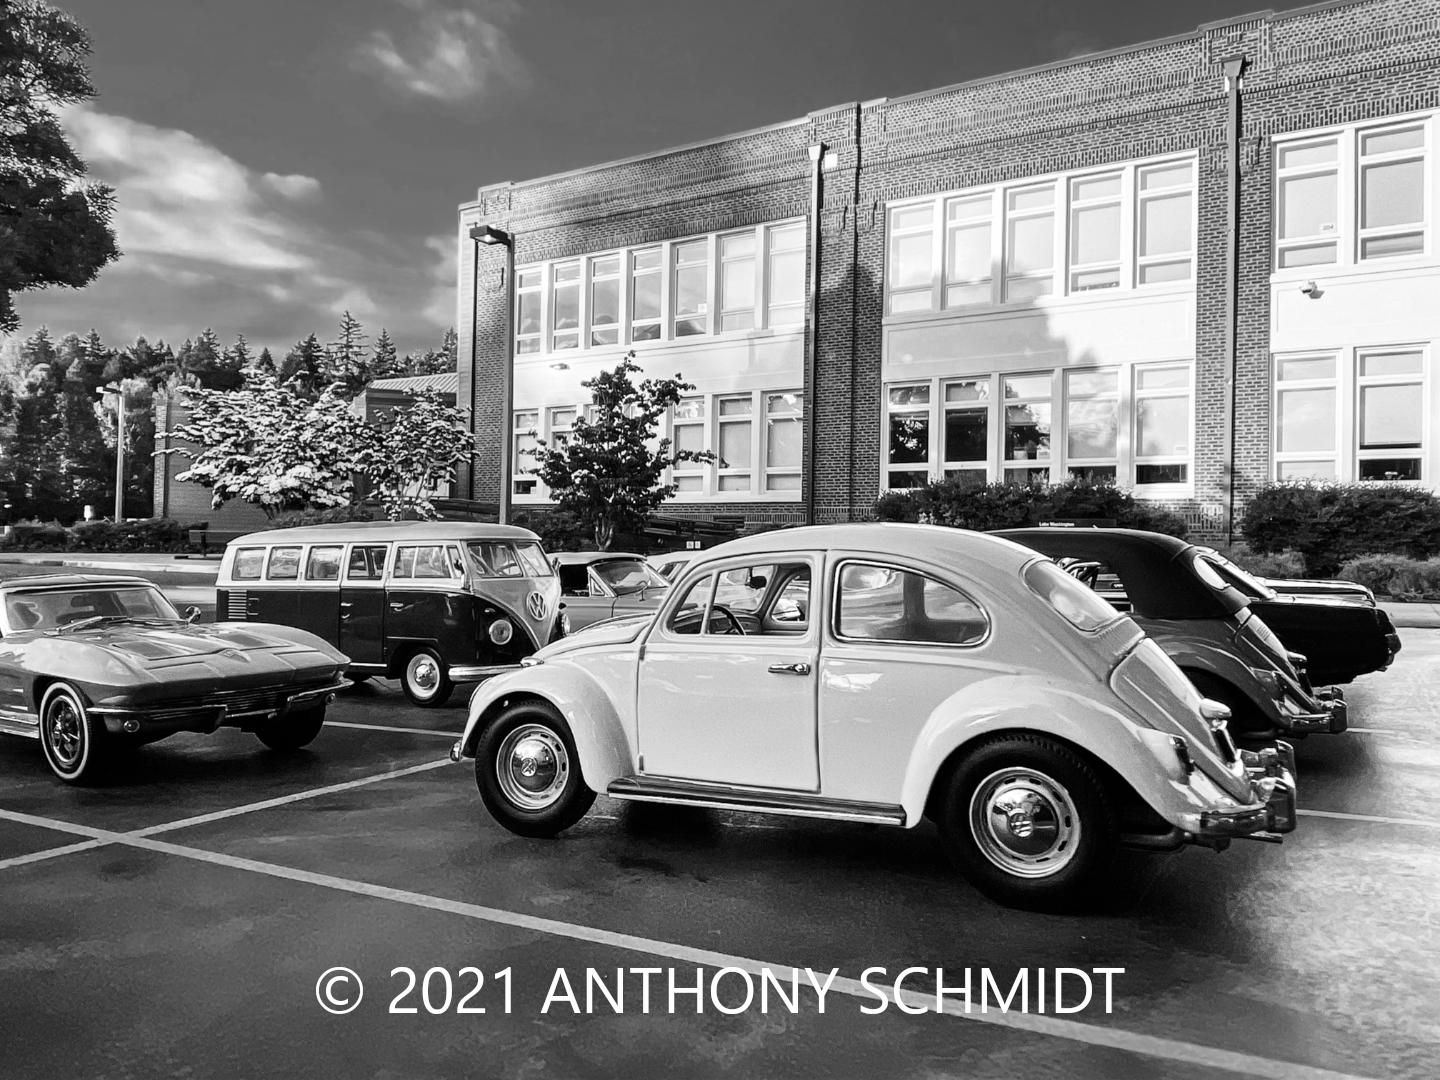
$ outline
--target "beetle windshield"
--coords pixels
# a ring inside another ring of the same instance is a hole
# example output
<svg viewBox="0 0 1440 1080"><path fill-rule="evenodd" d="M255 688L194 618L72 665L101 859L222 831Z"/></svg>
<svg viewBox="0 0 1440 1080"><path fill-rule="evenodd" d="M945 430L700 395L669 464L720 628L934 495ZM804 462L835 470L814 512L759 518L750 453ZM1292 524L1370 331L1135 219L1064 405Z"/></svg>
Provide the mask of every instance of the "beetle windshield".
<svg viewBox="0 0 1440 1080"><path fill-rule="evenodd" d="M605 559L593 563L589 569L616 595L625 595L647 590L659 591L668 588L669 582L658 574L642 559Z"/></svg>
<svg viewBox="0 0 1440 1080"><path fill-rule="evenodd" d="M1219 576L1223 581L1244 593L1251 599L1269 600L1276 598L1276 592L1240 567L1213 550L1202 548L1197 559L1197 564L1203 562Z"/></svg>
<svg viewBox="0 0 1440 1080"><path fill-rule="evenodd" d="M1023 571L1025 582L1058 613L1078 629L1089 632L1096 630L1120 617L1120 613L1097 594L1049 560L1042 559L1029 563Z"/></svg>
<svg viewBox="0 0 1440 1080"><path fill-rule="evenodd" d="M552 577L552 570L539 544L532 542L515 543L494 541L470 542L467 546L467 554L472 571L480 577Z"/></svg>
<svg viewBox="0 0 1440 1080"><path fill-rule="evenodd" d="M9 595L5 600L7 620L14 631L54 629L88 620L151 620L182 621L175 609L156 588L144 586L107 588L92 587L24 592Z"/></svg>

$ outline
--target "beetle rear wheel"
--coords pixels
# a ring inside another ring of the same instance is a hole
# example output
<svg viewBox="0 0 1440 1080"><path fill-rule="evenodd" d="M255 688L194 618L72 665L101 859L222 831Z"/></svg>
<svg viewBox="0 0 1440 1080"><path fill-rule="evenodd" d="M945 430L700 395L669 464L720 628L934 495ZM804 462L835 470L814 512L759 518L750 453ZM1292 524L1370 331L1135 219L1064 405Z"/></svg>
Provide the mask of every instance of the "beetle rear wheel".
<svg viewBox="0 0 1440 1080"><path fill-rule="evenodd" d="M402 689L411 702L420 707L438 707L444 705L452 695L454 688L445 663L433 649L426 647L415 652L406 661L401 674Z"/></svg>
<svg viewBox="0 0 1440 1080"><path fill-rule="evenodd" d="M998 738L977 748L958 765L941 797L939 823L948 852L965 875L979 890L999 902L1018 907L1062 910L1096 900L1118 848L1118 827L1102 782L1085 760L1060 743L1039 736L1015 735Z"/></svg>
<svg viewBox="0 0 1440 1080"><path fill-rule="evenodd" d="M67 683L59 682L47 688L42 696L39 713L40 740L46 760L55 775L65 782L77 784L90 783L101 777L108 760L103 745L106 733L102 723L89 716L80 693Z"/></svg>
<svg viewBox="0 0 1440 1080"><path fill-rule="evenodd" d="M552 706L542 702L525 702L509 707L482 732L476 750L476 782L483 801L494 818L509 830L526 837L552 837L579 821L592 805L596 794L585 785L573 740L567 722Z"/></svg>

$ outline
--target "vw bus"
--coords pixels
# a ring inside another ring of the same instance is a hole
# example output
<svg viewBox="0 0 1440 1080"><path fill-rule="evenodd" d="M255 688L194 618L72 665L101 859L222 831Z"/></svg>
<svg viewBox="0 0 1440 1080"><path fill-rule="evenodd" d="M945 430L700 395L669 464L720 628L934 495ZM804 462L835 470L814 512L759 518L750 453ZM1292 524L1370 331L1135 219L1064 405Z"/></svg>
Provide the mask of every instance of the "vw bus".
<svg viewBox="0 0 1440 1080"><path fill-rule="evenodd" d="M522 528L466 522L384 522L323 524L259 532L229 542L217 577L217 620L277 623L307 630L332 643L353 660L346 674L357 681L374 675L399 679L408 698L421 707L437 707L448 701L456 683L478 681L508 669L563 632L558 581L536 535Z"/></svg>

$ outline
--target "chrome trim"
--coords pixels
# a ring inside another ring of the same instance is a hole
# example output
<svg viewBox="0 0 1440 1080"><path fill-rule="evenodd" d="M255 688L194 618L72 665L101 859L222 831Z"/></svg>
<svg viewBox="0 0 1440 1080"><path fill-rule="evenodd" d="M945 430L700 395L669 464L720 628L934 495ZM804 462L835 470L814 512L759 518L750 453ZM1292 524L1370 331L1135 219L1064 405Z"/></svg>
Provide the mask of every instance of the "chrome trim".
<svg viewBox="0 0 1440 1080"><path fill-rule="evenodd" d="M484 680L497 675L512 671L519 670L522 663L502 665L480 665L456 666L448 668L448 674L452 681L469 681Z"/></svg>
<svg viewBox="0 0 1440 1080"><path fill-rule="evenodd" d="M9 713L0 715L0 733L12 734L30 738L38 739L39 735L38 717L27 720L19 719Z"/></svg>
<svg viewBox="0 0 1440 1080"><path fill-rule="evenodd" d="M610 797L630 801L688 805L717 809L899 826L907 824L904 807L833 799L799 793L745 789L722 784L676 779L629 776L613 781L605 791Z"/></svg>

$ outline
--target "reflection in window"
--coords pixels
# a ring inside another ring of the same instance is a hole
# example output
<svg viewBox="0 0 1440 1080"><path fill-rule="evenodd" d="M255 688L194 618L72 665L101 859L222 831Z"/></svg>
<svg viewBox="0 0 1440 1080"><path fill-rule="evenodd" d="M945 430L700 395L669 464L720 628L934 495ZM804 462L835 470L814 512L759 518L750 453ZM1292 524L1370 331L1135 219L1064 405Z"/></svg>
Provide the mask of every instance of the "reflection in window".
<svg viewBox="0 0 1440 1080"><path fill-rule="evenodd" d="M520 354L536 353L541 352L543 268L535 267L516 271L516 314L515 353Z"/></svg>
<svg viewBox="0 0 1440 1080"><path fill-rule="evenodd" d="M1191 279L1194 247L1194 167L1189 161L1150 167L1139 170L1137 178L1137 271L1137 284L1142 286Z"/></svg>
<svg viewBox="0 0 1440 1080"><path fill-rule="evenodd" d="M1065 375L1066 426L1066 464L1070 477L1096 481L1114 481L1117 477L1119 415L1119 389L1118 368L1068 371Z"/></svg>
<svg viewBox="0 0 1440 1080"><path fill-rule="evenodd" d="M631 251L630 307L631 323L631 341L658 340L661 335L661 269L661 249L656 247Z"/></svg>
<svg viewBox="0 0 1440 1080"><path fill-rule="evenodd" d="M1005 480L1018 483L1043 483L1049 481L1051 449L1051 410L1052 378L1049 373L1029 375L1008 376L1003 379L1003 392L1005 415L1004 444ZM1046 464L1028 465L1024 462L1042 462Z"/></svg>
<svg viewBox="0 0 1440 1080"><path fill-rule="evenodd" d="M749 330L755 326L756 291L756 234L752 231L748 231L719 237L720 259L720 331Z"/></svg>
<svg viewBox="0 0 1440 1080"><path fill-rule="evenodd" d="M1275 365L1275 414L1276 478L1283 480L1308 478L1336 480L1339 422L1339 407L1337 379L1337 358L1333 355L1277 358Z"/></svg>
<svg viewBox="0 0 1440 1080"><path fill-rule="evenodd" d="M233 578L237 580L257 580L261 578L265 552L265 548L244 548L237 551L232 572Z"/></svg>
<svg viewBox="0 0 1440 1080"><path fill-rule="evenodd" d="M846 563L840 568L835 623L837 636L850 639L904 643L963 645L976 643L985 637L988 625L984 612L965 593L921 574L900 568L864 563Z"/></svg>
<svg viewBox="0 0 1440 1080"><path fill-rule="evenodd" d="M1190 384L1191 364L1138 365L1134 370L1135 446L1135 484L1181 484L1189 481L1190 438L1192 411Z"/></svg>
<svg viewBox="0 0 1440 1080"><path fill-rule="evenodd" d="M706 333L709 328L708 304L710 273L708 240L702 239L676 244L672 248L674 263L673 290L673 331L675 338Z"/></svg>
<svg viewBox="0 0 1440 1080"><path fill-rule="evenodd" d="M1046 184L1038 186L1007 191L1006 210L1005 274L1005 300L1010 303L1027 301L1052 293L1054 288L1055 231L1054 184Z"/></svg>
<svg viewBox="0 0 1440 1080"><path fill-rule="evenodd" d="M987 304L993 302L992 265L992 224L994 197L989 193L953 199L946 202L945 307L950 308L976 304Z"/></svg>
<svg viewBox="0 0 1440 1080"><path fill-rule="evenodd" d="M947 382L944 387L943 476L948 479L958 479L967 485L983 485L987 480L989 449L989 414L990 380L986 378Z"/></svg>
<svg viewBox="0 0 1440 1080"><path fill-rule="evenodd" d="M1069 184L1070 214L1069 288L1073 293L1118 287L1120 283L1121 239L1121 177L1119 173L1074 178Z"/></svg>
<svg viewBox="0 0 1440 1080"><path fill-rule="evenodd" d="M934 204L925 204L892 208L889 217L889 245L886 268L890 312L929 310L933 305L932 259L934 243Z"/></svg>
<svg viewBox="0 0 1440 1080"><path fill-rule="evenodd" d="M929 477L930 417L930 386L926 384L891 387L888 393L888 438L886 486L891 489L904 489L924 486Z"/></svg>
<svg viewBox="0 0 1440 1080"><path fill-rule="evenodd" d="M272 580L298 580L301 551L301 547L276 547L271 552L267 568L267 579Z"/></svg>
<svg viewBox="0 0 1440 1080"><path fill-rule="evenodd" d="M346 575L349 580L378 580L383 577L388 548L384 545L356 545L352 547L347 565Z"/></svg>
<svg viewBox="0 0 1440 1080"><path fill-rule="evenodd" d="M579 335L581 266L578 260L555 264L552 268L553 279L551 308L553 324L552 349L557 350L577 348L580 342Z"/></svg>
<svg viewBox="0 0 1440 1080"><path fill-rule="evenodd" d="M338 580L340 570L341 546L332 547L312 547L307 558L305 576L306 580L331 581Z"/></svg>
<svg viewBox="0 0 1440 1080"><path fill-rule="evenodd" d="M803 453L803 395L797 392L765 395L765 447L764 490L769 491L799 491L801 487L801 468Z"/></svg>
<svg viewBox="0 0 1440 1080"><path fill-rule="evenodd" d="M723 396L717 399L717 470L719 491L750 491L753 456L753 400L749 394L741 396Z"/></svg>
<svg viewBox="0 0 1440 1080"><path fill-rule="evenodd" d="M591 345L613 345L618 343L620 316L620 283L621 263L618 254L590 259L590 295L589 316Z"/></svg>
<svg viewBox="0 0 1440 1080"><path fill-rule="evenodd" d="M771 227L766 230L768 253L768 296L766 326L773 327L797 325L804 323L805 275L805 224L798 223Z"/></svg>
<svg viewBox="0 0 1440 1080"><path fill-rule="evenodd" d="M676 451L703 452L705 448L705 398L701 396L685 397L675 406L672 415L672 445ZM680 461L673 468L673 479L678 493L704 493L706 465L693 461Z"/></svg>
<svg viewBox="0 0 1440 1080"><path fill-rule="evenodd" d="M1357 357L1357 477L1361 480L1420 480L1424 423L1423 354L1417 350L1362 353Z"/></svg>

